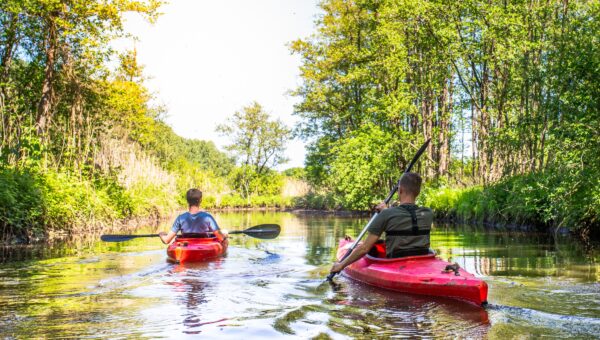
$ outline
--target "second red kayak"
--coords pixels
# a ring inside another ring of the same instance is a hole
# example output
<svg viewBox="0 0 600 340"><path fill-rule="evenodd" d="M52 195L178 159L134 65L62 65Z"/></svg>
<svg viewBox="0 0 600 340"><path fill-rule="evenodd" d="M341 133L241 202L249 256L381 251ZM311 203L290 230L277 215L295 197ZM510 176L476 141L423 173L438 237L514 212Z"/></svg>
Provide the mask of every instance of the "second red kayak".
<svg viewBox="0 0 600 340"><path fill-rule="evenodd" d="M463 300L481 306L487 303L488 286L486 282L460 268L456 268L456 271L444 271L451 264L438 258L433 253L428 255L414 256L390 259L367 255L344 269L343 273L351 278L374 286L397 291L417 294L448 297ZM339 261L351 246L353 242L350 238L340 240L337 256ZM377 250L378 254L385 254L385 248ZM376 244L380 248L386 244Z"/></svg>
<svg viewBox="0 0 600 340"><path fill-rule="evenodd" d="M199 262L216 258L221 256L227 252L228 242L227 238L215 237L206 237L196 238L178 237L175 241L168 246L167 251L168 258L170 262L182 263Z"/></svg>

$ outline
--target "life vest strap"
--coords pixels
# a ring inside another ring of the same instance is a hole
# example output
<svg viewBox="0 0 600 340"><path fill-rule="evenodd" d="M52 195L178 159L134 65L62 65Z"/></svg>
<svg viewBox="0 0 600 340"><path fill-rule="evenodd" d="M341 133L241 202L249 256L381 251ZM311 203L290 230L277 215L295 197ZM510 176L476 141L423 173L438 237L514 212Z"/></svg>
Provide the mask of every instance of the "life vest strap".
<svg viewBox="0 0 600 340"><path fill-rule="evenodd" d="M413 229L409 230L396 230L386 231L386 237L389 236L421 236L430 235L430 230L425 230L421 229L421 230L417 229L417 231L413 231L415 230Z"/></svg>
<svg viewBox="0 0 600 340"><path fill-rule="evenodd" d="M417 206L410 204L405 204L398 206L409 212L409 213L411 215L412 227L410 231L406 230L395 231L397 230L386 231L386 236L420 236L429 235L431 230L419 230L417 218L416 213Z"/></svg>

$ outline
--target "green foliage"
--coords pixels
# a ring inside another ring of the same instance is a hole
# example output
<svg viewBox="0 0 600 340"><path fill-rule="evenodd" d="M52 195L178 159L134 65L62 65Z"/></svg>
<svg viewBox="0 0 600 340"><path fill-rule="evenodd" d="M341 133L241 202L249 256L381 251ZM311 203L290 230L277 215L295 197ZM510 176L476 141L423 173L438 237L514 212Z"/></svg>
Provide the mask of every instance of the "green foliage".
<svg viewBox="0 0 600 340"><path fill-rule="evenodd" d="M206 172L210 172L216 176L225 176L232 170L234 163L232 159L222 152L218 150L212 141L206 141L194 139L187 139L177 135L168 125L158 119L155 119L150 122L150 127L146 128L149 132L148 136L136 140L150 153L156 155L161 161L165 168L175 172L184 173L191 167L197 168Z"/></svg>
<svg viewBox="0 0 600 340"><path fill-rule="evenodd" d="M8 235L15 235L22 238L40 234L43 230L41 222L44 214L41 203L44 202L44 196L42 190L42 184L39 178L32 173L27 171L17 171L10 169L0 169L0 226L2 229L2 239ZM31 202L39 202L38 205Z"/></svg>
<svg viewBox="0 0 600 340"><path fill-rule="evenodd" d="M232 187L244 197L248 197L258 195L280 195L283 184L283 176L273 170L267 169L260 173L256 172L254 167L243 165L235 168L230 174L229 181Z"/></svg>
<svg viewBox="0 0 600 340"><path fill-rule="evenodd" d="M581 224L574 221L598 224L596 192L579 189L584 182L592 189L600 177L599 99L600 31L600 3L596 1L575 1L519 2L467 0L454 2L401 0L366 1L326 0L319 3L323 13L316 21L317 31L308 38L292 42L291 50L303 60L300 70L303 82L293 93L300 98L294 112L302 119L296 133L310 142L306 162L307 179L313 186L333 191L337 204L347 208L365 209L373 200L382 200L393 178L406 164L423 138L432 138L432 142L417 169L434 185L478 185L458 195L451 189L430 194L432 205L443 207L446 213L457 213L472 219L504 219L508 216L527 222ZM573 201L557 199L562 195L579 198ZM394 145L387 149L390 139ZM574 203L571 208L563 202Z"/></svg>
<svg viewBox="0 0 600 340"><path fill-rule="evenodd" d="M591 228L598 224L598 218L600 211L600 201L598 176L588 176L591 174L577 174L566 168L559 168L549 171L511 177L487 187L476 186L464 189L455 189L445 187L427 190L421 199L423 204L432 208L439 217L457 217L463 220L483 222L485 221L543 226L565 226L573 229L584 228Z"/></svg>
<svg viewBox="0 0 600 340"><path fill-rule="evenodd" d="M167 216L176 209L179 205L175 197L173 192L157 184L142 181L134 183L128 190L128 193L131 198L132 212L132 216L147 217L151 217L158 218L162 216Z"/></svg>
<svg viewBox="0 0 600 340"><path fill-rule="evenodd" d="M284 208L293 206L292 198L286 198L279 195L258 195L246 198L244 198L238 195L223 195L218 199L214 200L215 204L211 207L224 209L231 208ZM204 202L202 205L208 207Z"/></svg>
<svg viewBox="0 0 600 340"><path fill-rule="evenodd" d="M308 39L291 42L291 50L301 58L302 85L294 92L300 99L294 110L302 120L295 133L309 141L306 169L287 169L282 175L272 169L285 161L284 144L292 135L281 121L273 120L257 102L243 108L218 130L233 138L228 148L238 158L239 166L211 142L179 137L162 119L164 109L153 104L134 50L116 56L109 41L123 35L123 14L133 11L154 22L161 1L96 1L8 0L0 2L0 205L2 236L36 237L50 228L72 230L121 218L162 216L185 202L183 193L192 186L205 191L204 207L298 207L325 209L365 209L384 197L425 137L433 141L416 169L439 189L426 189L422 199L442 215L481 221L499 221L592 228L599 226L600 204L599 72L600 68L600 3L596 1L515 2L466 0L453 2L401 0L366 1L326 0L320 3L323 13L317 20L317 32ZM167 182L155 183L145 177L124 178L124 150L107 150L106 140L122 140L166 171ZM318 191L293 200L280 197L285 177L309 181ZM449 187L458 183L475 186L460 190ZM466 156L465 139L471 140L471 154ZM121 62L114 71L107 62L111 59Z"/></svg>
<svg viewBox="0 0 600 340"><path fill-rule="evenodd" d="M265 112L261 105L255 102L248 106L243 108L241 112L235 112L232 118L229 118L226 124L218 125L217 130L223 134L231 138L232 143L226 148L230 151L234 153L243 166L252 166L254 171L259 174L263 174L267 170L287 161L283 154L286 141L291 137L290 131L281 120L271 120L269 114Z"/></svg>
<svg viewBox="0 0 600 340"><path fill-rule="evenodd" d="M98 176L94 182L64 173L51 170L43 172L5 168L0 171L0 226L4 231L2 237L18 236L23 239L42 237L47 230L81 231L89 227L109 223L114 220L132 217L155 217L168 215L178 206L172 192L151 183L137 182L127 189L120 185L115 177L107 176Z"/></svg>
<svg viewBox="0 0 600 340"><path fill-rule="evenodd" d="M302 197L297 197L293 198L293 206L299 208L307 209L326 210L333 210L340 207L336 205L336 202L333 193L325 193L321 194L310 192L308 194Z"/></svg>
<svg viewBox="0 0 600 340"><path fill-rule="evenodd" d="M89 225L95 221L101 222L105 222L118 217L118 212L112 203L108 194L103 190L94 190L92 183L75 178L63 173L48 172L42 175L43 184L43 194L44 198L42 207L36 206L37 209L41 208L45 210L44 223L45 226L55 229L69 230L84 226Z"/></svg>
<svg viewBox="0 0 600 340"><path fill-rule="evenodd" d="M284 176L295 179L299 180L303 180L306 179L306 171L304 168L300 167L293 167L295 168L291 168L284 170L281 174Z"/></svg>
<svg viewBox="0 0 600 340"><path fill-rule="evenodd" d="M391 172L389 170L397 166L394 150L398 145L394 136L382 130L375 125L367 124L360 129L352 133L350 137L339 141L331 151L333 158L330 169L330 173L327 183L333 190L340 205L350 209L366 210L386 194L382 187L390 187L394 178L398 178L400 174L399 170ZM373 153L374 148L379 152Z"/></svg>

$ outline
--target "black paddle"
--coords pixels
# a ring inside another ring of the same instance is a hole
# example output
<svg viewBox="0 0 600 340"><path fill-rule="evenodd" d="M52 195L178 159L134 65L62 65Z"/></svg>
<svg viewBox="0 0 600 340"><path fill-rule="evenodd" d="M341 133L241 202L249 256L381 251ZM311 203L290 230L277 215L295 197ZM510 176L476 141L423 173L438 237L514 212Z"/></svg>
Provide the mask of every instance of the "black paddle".
<svg viewBox="0 0 600 340"><path fill-rule="evenodd" d="M261 239L272 239L276 238L279 234L281 230L280 226L276 224L263 224L254 226L245 230L230 231L229 234L244 234L253 237ZM135 238L150 237L158 237L160 234L139 234L135 235L102 235L100 240L107 242L121 242L130 240Z"/></svg>
<svg viewBox="0 0 600 340"><path fill-rule="evenodd" d="M262 224L260 225L254 226L245 230L241 231L240 230L236 231L230 231L229 234L243 234L257 238L262 239L272 239L276 238L279 234L281 230L280 226L276 224Z"/></svg>
<svg viewBox="0 0 600 340"><path fill-rule="evenodd" d="M160 235L156 234L140 234L136 235L103 235L101 236L101 240L107 242L119 242L128 241L135 238L150 237L157 237Z"/></svg>
<svg viewBox="0 0 600 340"><path fill-rule="evenodd" d="M368 228L374 220L378 214L377 211L371 218L367 224L358 236L355 241L345 254L339 261L340 262L347 258L357 246L359 242L366 233ZM421 147L417 152L407 167L404 172L405 173L409 172L420 157L424 152L430 142L429 138ZM386 205L390 202L393 196L399 188L400 179L396 184L392 189L384 201ZM331 273L327 276L327 280L331 282L334 277L337 273Z"/></svg>

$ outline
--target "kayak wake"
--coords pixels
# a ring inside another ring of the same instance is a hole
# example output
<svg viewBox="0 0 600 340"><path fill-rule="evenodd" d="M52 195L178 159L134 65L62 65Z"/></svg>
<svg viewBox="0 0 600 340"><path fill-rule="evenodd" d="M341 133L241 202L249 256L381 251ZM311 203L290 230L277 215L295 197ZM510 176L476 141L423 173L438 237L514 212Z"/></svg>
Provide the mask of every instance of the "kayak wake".
<svg viewBox="0 0 600 340"><path fill-rule="evenodd" d="M528 324L534 324L539 326L557 329L573 334L584 335L584 334L597 336L600 332L600 318L556 314L523 307L519 307L491 304L489 304L484 308L491 313L492 322L522 322ZM495 315L497 313L500 315Z"/></svg>

